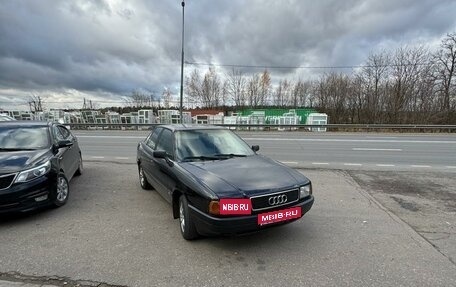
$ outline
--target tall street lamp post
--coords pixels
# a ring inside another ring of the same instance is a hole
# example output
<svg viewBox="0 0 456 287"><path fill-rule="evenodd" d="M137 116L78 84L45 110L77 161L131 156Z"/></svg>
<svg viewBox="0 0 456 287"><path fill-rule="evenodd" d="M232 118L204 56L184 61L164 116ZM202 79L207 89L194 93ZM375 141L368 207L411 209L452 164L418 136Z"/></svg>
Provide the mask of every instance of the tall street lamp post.
<svg viewBox="0 0 456 287"><path fill-rule="evenodd" d="M180 94L180 110L179 108L180 116L180 122L182 125L183 121L183 81L184 61L184 10L185 4L184 0L183 0L181 4L182 6L182 44L181 63L181 75Z"/></svg>

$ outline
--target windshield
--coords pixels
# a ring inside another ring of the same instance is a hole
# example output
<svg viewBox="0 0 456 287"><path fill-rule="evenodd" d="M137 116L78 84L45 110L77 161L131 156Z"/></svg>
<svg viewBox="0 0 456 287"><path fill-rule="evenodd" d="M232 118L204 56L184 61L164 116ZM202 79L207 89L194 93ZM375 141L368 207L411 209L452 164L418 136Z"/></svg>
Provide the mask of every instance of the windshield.
<svg viewBox="0 0 456 287"><path fill-rule="evenodd" d="M48 129L47 127L0 127L0 151L17 150L28 150L41 149L45 148L49 146L49 142Z"/></svg>
<svg viewBox="0 0 456 287"><path fill-rule="evenodd" d="M176 132L176 147L178 160L186 161L212 159L223 159L233 157L240 157L253 155L254 153L248 145L234 133L229 130L223 130L209 129L207 130L196 130L180 131Z"/></svg>

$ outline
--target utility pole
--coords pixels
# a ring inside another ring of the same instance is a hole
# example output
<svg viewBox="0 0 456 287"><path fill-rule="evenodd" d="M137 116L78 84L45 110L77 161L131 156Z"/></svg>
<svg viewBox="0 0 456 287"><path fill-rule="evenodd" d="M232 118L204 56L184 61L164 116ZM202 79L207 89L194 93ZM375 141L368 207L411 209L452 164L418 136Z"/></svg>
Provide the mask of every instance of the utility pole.
<svg viewBox="0 0 456 287"><path fill-rule="evenodd" d="M180 106L179 110L180 114L180 122L182 125L183 121L183 81L184 61L184 10L185 4L184 0L183 0L181 4L182 6L182 44L181 63L181 74L180 93Z"/></svg>

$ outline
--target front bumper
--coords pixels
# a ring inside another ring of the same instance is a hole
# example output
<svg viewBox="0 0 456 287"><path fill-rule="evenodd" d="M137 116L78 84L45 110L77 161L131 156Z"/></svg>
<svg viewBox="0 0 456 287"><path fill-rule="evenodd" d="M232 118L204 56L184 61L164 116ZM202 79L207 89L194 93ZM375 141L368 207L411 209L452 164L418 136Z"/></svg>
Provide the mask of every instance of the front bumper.
<svg viewBox="0 0 456 287"><path fill-rule="evenodd" d="M14 184L10 187L8 189L0 190L0 213L17 212L24 212L48 205L51 203L52 191L56 189L55 182L50 174L25 183ZM34 199L47 195L47 199L38 201Z"/></svg>
<svg viewBox="0 0 456 287"><path fill-rule="evenodd" d="M262 226L258 225L258 216L257 214L245 216L227 217L214 217L203 212L193 206L189 205L189 210L191 218L199 234L204 235L229 235L247 233L256 231L275 226L281 225L292 222L300 218L264 225ZM311 195L306 199L293 205L286 207L301 207L301 217L310 210L314 202L314 197Z"/></svg>

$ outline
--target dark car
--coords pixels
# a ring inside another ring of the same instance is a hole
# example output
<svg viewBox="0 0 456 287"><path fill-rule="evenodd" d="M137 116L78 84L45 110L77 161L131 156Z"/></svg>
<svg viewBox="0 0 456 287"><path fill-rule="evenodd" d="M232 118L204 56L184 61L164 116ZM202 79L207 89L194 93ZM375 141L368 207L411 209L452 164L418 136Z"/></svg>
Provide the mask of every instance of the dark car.
<svg viewBox="0 0 456 287"><path fill-rule="evenodd" d="M148 189L153 187L171 204L174 218L179 218L182 236L189 241L201 235L214 235L237 234L260 230L269 227L291 222L300 218L310 209L314 201L310 180L300 173L278 162L256 153L258 146L250 147L232 131L224 128L211 126L166 125L156 127L145 140L139 143L137 149L137 161L141 188Z"/></svg>
<svg viewBox="0 0 456 287"><path fill-rule="evenodd" d="M77 140L68 129L61 125L56 123L22 121L0 122L0 212L27 211L48 205L59 207L67 202L69 194L69 182L74 175L80 175L83 169L82 156Z"/></svg>

